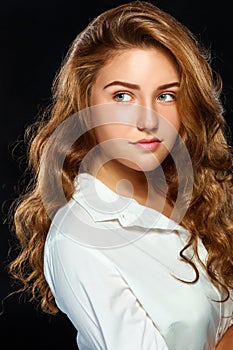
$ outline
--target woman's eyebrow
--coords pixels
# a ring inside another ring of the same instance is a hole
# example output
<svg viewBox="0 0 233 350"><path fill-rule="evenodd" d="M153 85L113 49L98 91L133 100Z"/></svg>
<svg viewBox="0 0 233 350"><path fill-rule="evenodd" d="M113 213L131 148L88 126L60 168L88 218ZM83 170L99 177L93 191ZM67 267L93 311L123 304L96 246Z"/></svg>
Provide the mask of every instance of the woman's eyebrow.
<svg viewBox="0 0 233 350"><path fill-rule="evenodd" d="M137 90L140 90L140 86L136 84L126 82L120 81L114 81L110 83L105 86L104 89L105 89L110 86L119 85L129 88Z"/></svg>
<svg viewBox="0 0 233 350"><path fill-rule="evenodd" d="M173 82L161 85L156 89L158 90L165 90L172 87L180 87L180 82L178 81L174 81L176 82Z"/></svg>
<svg viewBox="0 0 233 350"><path fill-rule="evenodd" d="M110 86L120 85L121 86L136 90L140 90L140 86L136 84L120 81L114 81L104 86L103 90L109 87ZM162 90L167 89L173 87L179 87L180 85L181 84L177 81L173 82L165 84L159 86L156 90Z"/></svg>

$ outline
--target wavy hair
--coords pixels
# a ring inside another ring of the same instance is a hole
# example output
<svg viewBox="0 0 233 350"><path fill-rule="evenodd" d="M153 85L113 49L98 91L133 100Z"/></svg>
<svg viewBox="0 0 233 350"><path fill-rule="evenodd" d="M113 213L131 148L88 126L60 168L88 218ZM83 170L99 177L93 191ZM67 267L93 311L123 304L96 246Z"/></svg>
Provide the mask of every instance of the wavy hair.
<svg viewBox="0 0 233 350"><path fill-rule="evenodd" d="M220 78L211 69L209 53L188 29L169 14L164 12L149 2L134 1L108 10L94 19L90 23L74 40L54 80L51 105L37 122L30 126L26 133L28 148L28 168L31 175L31 183L13 204L12 229L16 235L20 252L9 264L9 274L22 283L21 291L29 291L32 301L38 301L43 311L52 314L58 313L58 309L43 272L43 256L45 240L51 223L51 217L64 203L64 199L58 196L54 198L48 198L50 216L43 203L42 188L56 188L57 176L61 176L66 200L70 199L74 191L74 179L77 174L83 158L96 143L92 134L87 132L72 144L68 152L62 142L53 143L53 151L57 154L63 155L65 160L62 168L55 168L53 176L47 177L43 175L43 167L49 166L42 157L51 136L59 126L73 114L88 107L92 86L101 67L120 51L132 48L163 47L174 57L180 71L181 85L177 103L181 119L181 134L192 160L194 181L192 197L189 207L181 223L191 234L189 241L180 254L183 259L195 266L191 260L185 256L185 250L191 245L198 258L197 241L201 239L209 253L205 268L212 282L226 292L225 300L229 298L229 293L233 286L233 226L232 153L225 134L226 124L223 116L224 112L220 97L222 87ZM177 191L177 176L168 171L166 175L169 186L169 201L174 204Z"/></svg>

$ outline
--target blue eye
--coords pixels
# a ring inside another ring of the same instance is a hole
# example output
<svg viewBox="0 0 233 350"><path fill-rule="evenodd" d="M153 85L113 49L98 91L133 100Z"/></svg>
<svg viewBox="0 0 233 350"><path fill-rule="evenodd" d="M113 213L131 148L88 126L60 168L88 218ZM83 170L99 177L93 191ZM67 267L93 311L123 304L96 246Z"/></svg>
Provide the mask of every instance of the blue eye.
<svg viewBox="0 0 233 350"><path fill-rule="evenodd" d="M130 102L131 100L131 96L129 94L125 93L119 93L114 96L114 97L117 102Z"/></svg>
<svg viewBox="0 0 233 350"><path fill-rule="evenodd" d="M175 95L174 95L170 93L164 93L162 94L157 98L161 101L168 102L176 100L175 99Z"/></svg>

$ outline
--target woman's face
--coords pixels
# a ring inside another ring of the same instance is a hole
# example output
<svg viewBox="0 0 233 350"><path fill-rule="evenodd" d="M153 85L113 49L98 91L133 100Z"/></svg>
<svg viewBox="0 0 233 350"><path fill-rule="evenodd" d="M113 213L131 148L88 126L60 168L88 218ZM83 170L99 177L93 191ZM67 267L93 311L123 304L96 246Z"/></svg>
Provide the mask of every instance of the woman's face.
<svg viewBox="0 0 233 350"><path fill-rule="evenodd" d="M176 65L173 59L165 50L154 48L140 49L136 48L123 51L112 58L106 65L102 67L92 88L90 103L93 108L94 133L101 151L115 166L118 164L135 170L146 171L154 170L166 157L174 144L180 125L180 120L176 103L180 79Z"/></svg>

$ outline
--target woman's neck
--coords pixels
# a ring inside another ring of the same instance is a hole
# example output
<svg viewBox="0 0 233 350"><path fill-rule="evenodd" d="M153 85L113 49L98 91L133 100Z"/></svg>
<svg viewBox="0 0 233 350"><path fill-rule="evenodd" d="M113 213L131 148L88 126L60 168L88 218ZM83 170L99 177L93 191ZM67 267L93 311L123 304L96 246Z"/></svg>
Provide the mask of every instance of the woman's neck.
<svg viewBox="0 0 233 350"><path fill-rule="evenodd" d="M110 160L101 167L96 174L96 177L104 183L115 192L121 195L140 199L142 202L148 195L148 182L146 177L144 173L127 167L122 164L116 160Z"/></svg>
<svg viewBox="0 0 233 350"><path fill-rule="evenodd" d="M166 199L166 195L157 192L152 184L152 174L148 174L125 166L117 160L110 160L93 172L91 173L96 177L112 190L120 195L132 198L136 200L139 204L150 207L160 212L169 217L171 216L172 208L168 203Z"/></svg>

